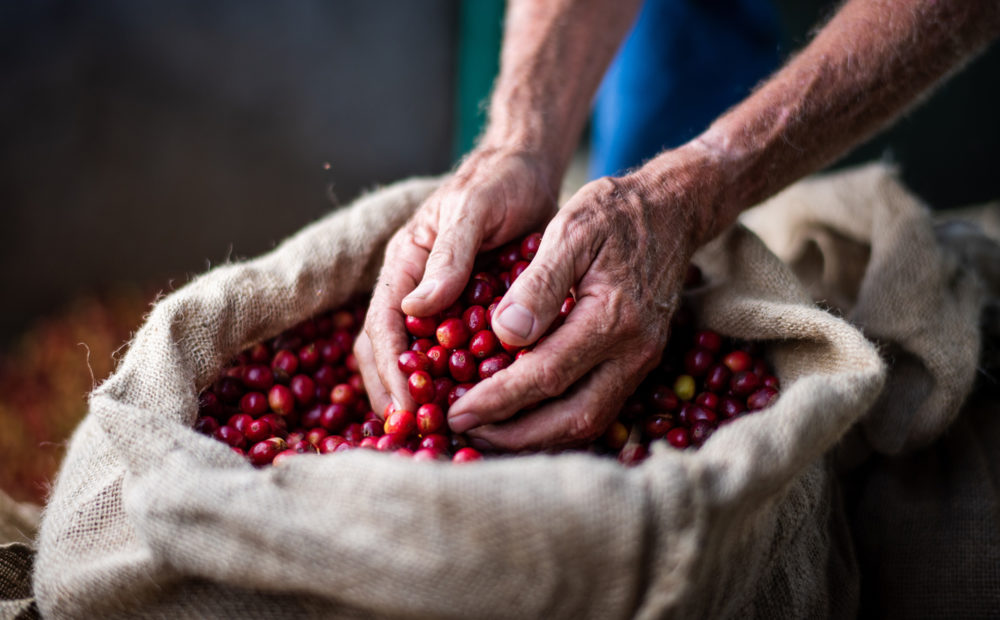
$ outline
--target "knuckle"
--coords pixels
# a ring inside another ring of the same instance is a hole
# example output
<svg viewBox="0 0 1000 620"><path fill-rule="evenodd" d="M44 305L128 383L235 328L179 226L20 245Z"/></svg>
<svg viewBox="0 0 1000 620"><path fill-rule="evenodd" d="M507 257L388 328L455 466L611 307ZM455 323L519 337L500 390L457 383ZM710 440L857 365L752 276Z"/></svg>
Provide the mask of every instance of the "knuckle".
<svg viewBox="0 0 1000 620"><path fill-rule="evenodd" d="M597 417L591 413L586 411L582 411L577 415L573 416L567 430L567 438L573 443L584 443L593 441L601 434L602 430L598 424Z"/></svg>
<svg viewBox="0 0 1000 620"><path fill-rule="evenodd" d="M552 398L561 395L564 390L566 384L563 371L559 368L551 363L544 363L537 368L533 376L535 391L545 398Z"/></svg>

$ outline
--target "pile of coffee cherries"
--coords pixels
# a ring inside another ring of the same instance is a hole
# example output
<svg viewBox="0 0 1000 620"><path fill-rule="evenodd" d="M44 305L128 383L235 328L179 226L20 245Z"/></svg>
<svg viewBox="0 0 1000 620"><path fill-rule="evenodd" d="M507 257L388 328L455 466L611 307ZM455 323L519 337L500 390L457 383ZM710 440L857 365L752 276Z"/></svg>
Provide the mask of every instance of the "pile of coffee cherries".
<svg viewBox="0 0 1000 620"><path fill-rule="evenodd" d="M425 421L419 436L416 428L402 428L398 420L385 421L371 409L352 348L363 322L365 306L358 302L345 307L302 322L272 339L249 348L224 368L221 377L200 395L196 429L225 443L256 465L280 464L283 460L302 453L327 453L359 448L368 448L412 455L417 459L450 457L456 461L475 460L482 455L465 445L462 437L430 433Z"/></svg>
<svg viewBox="0 0 1000 620"><path fill-rule="evenodd" d="M711 330L694 329L694 317L689 307L683 305L674 316L669 341L659 365L627 400L616 422L611 425L602 438L603 449L617 453L622 463L633 464L646 458L651 442L661 441L679 449L700 446L715 430L739 417L769 407L779 395L779 383L756 343L728 339ZM701 276L695 271L689 274L689 281L699 282Z"/></svg>
<svg viewBox="0 0 1000 620"><path fill-rule="evenodd" d="M507 367L531 350L503 344L491 329L491 318L501 298L538 252L540 232L478 257L473 276L457 303L436 316L404 318L411 346L398 357L398 369L407 376L409 392L418 405L416 411L388 408L380 414L371 410L352 349L363 322L365 306L360 301L303 322L272 339L249 348L224 368L221 378L201 394L196 429L225 443L258 466L278 464L296 454L336 452L364 448L411 456L417 460L477 461L483 456L461 435L452 433L447 425L447 409L474 385ZM680 449L700 446L719 425L770 405L778 395L778 382L754 343L732 341L712 331L695 329L692 311L683 305L673 318L670 341L660 364L627 400L618 418L591 450L616 455L625 465L643 461L652 442L660 441ZM570 293L549 333L558 328L576 305ZM684 286L699 286L702 275L692 266Z"/></svg>

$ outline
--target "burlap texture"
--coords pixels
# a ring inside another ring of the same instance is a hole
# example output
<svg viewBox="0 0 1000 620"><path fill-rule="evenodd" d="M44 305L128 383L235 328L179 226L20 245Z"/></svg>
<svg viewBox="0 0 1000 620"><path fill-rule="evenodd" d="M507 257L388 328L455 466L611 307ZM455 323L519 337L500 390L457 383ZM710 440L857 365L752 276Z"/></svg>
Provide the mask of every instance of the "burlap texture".
<svg viewBox="0 0 1000 620"><path fill-rule="evenodd" d="M979 275L940 241L927 208L899 182L894 169L879 163L800 182L743 215L742 221L790 266L815 299L837 311L879 344L891 370L881 399L863 421L864 438L879 453L895 454L921 447L936 439L951 424L972 388L980 352L980 317L984 299Z"/></svg>
<svg viewBox="0 0 1000 620"><path fill-rule="evenodd" d="M38 617L38 611L31 590L31 572L34 553L30 546L23 543L10 543L0 545L0 620L25 620Z"/></svg>
<svg viewBox="0 0 1000 620"><path fill-rule="evenodd" d="M371 287L385 241L434 185L414 180L376 193L306 229L261 259L215 269L160 302L134 340L118 371L91 396L89 415L74 436L40 528L34 587L43 614L53 617L210 617L214 616L462 618L851 617L857 606L857 575L825 454L874 401L883 385L884 369L875 349L849 324L815 307L790 271L751 234L737 226L698 255L709 282L692 299L704 324L732 336L765 341L784 389L775 406L721 428L698 452L657 449L643 465L630 469L589 453L506 458L466 466L414 462L368 451L296 458L279 467L255 469L223 445L192 430L199 392L238 350Z"/></svg>

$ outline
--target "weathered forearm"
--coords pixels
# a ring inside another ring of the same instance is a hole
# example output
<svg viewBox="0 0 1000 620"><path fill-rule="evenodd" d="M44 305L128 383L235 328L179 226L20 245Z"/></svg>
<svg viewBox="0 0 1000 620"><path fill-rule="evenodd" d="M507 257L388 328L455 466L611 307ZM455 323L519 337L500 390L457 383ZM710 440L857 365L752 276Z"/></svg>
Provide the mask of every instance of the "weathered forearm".
<svg viewBox="0 0 1000 620"><path fill-rule="evenodd" d="M1000 34L1000 3L963 0L849 0L804 50L746 100L723 116L687 148L716 172L711 180L716 186L712 212L703 219L709 237L734 220L740 211L773 194L799 178L826 165L886 125ZM657 161L652 161L647 172L655 179Z"/></svg>
<svg viewBox="0 0 1000 620"><path fill-rule="evenodd" d="M592 98L602 76L637 13L641 0L511 0L508 4L501 59L501 70L491 98L489 124L481 142L482 146L512 148L530 151L543 159L554 187L558 186L589 113Z"/></svg>

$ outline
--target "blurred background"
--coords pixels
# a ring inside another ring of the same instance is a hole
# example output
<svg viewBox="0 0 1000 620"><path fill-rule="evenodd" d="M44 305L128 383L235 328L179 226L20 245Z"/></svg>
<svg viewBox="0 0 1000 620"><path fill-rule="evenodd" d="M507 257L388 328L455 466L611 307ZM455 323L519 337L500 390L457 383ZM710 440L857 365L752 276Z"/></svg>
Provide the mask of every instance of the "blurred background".
<svg viewBox="0 0 1000 620"><path fill-rule="evenodd" d="M85 394L112 370L116 353L136 328L156 295L176 288L213 265L262 253L299 228L369 188L409 176L444 173L471 147L482 123L484 102L496 71L504 3L500 0L361 0L278 3L255 0L36 0L0 3L0 207L0 291L6 303L0 304L0 488L18 500L42 501L69 434L85 411ZM900 163L905 180L936 209L1000 198L1000 176L996 172L1000 127L996 113L1000 52L993 47L886 134L857 149L838 166L881 157ZM830 2L780 0L767 4L774 36L757 42L778 62L804 44L812 27L832 9ZM674 141L695 133L749 89L757 77L736 84L676 129ZM714 73L690 72L677 77L679 94L710 90L720 78ZM684 10L724 12L738 0L677 0ZM588 136L599 140L608 126L596 122ZM583 140L580 161L586 160L588 140Z"/></svg>

